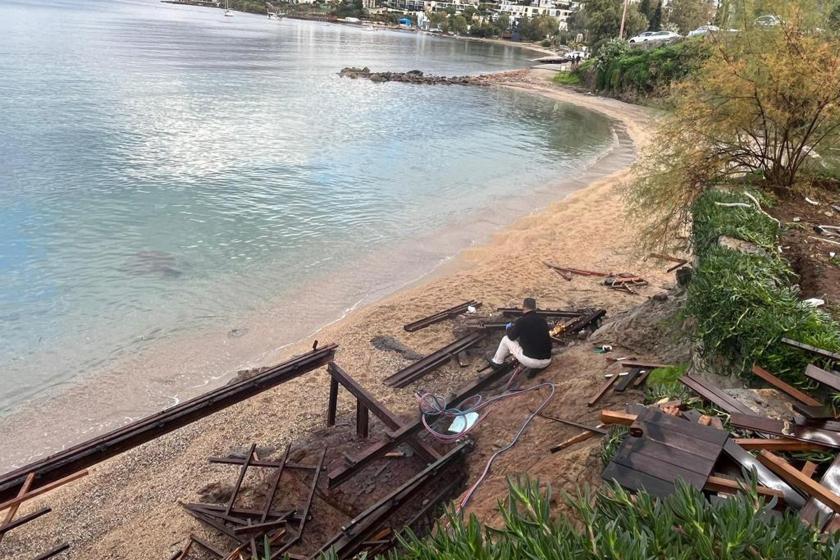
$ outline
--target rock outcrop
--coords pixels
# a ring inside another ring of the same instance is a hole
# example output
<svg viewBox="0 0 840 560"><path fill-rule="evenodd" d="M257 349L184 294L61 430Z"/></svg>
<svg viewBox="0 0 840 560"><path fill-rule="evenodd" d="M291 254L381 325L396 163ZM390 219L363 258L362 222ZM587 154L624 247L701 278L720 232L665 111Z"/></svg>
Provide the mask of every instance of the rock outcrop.
<svg viewBox="0 0 840 560"><path fill-rule="evenodd" d="M421 70L413 70L406 72L373 72L367 67L360 68L356 67L345 67L339 72L340 76L355 79L367 79L375 83L394 82L431 85L489 85L493 78L485 75L471 76L455 76L451 77L443 76L425 75Z"/></svg>

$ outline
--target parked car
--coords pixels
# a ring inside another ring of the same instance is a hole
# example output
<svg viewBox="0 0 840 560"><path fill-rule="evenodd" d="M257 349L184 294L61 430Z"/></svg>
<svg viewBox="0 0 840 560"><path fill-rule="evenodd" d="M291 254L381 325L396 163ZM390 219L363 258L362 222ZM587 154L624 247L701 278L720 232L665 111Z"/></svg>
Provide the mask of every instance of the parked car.
<svg viewBox="0 0 840 560"><path fill-rule="evenodd" d="M782 21L778 16L774 15L763 15L755 19L754 22L756 25L764 27L772 27L780 25Z"/></svg>
<svg viewBox="0 0 840 560"><path fill-rule="evenodd" d="M720 31L719 27L712 25L705 25L701 26L694 30L689 32L688 35L689 37L702 36L712 33L716 33Z"/></svg>
<svg viewBox="0 0 840 560"><path fill-rule="evenodd" d="M655 41L664 41L677 39L683 37L677 33L670 31L648 31L630 39L629 38L629 43L634 44Z"/></svg>

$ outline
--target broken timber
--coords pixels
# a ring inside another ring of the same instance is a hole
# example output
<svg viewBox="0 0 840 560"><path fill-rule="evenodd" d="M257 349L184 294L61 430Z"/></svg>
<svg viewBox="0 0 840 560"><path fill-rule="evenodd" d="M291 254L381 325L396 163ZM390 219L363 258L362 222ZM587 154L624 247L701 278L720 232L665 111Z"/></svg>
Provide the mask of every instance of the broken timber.
<svg viewBox="0 0 840 560"><path fill-rule="evenodd" d="M840 390L840 375L828 371L811 364L809 364L804 372L806 376L819 382L835 390Z"/></svg>
<svg viewBox="0 0 840 560"><path fill-rule="evenodd" d="M48 457L0 476L0 500L8 500L16 495L28 474L35 473L34 490L168 433L299 376L328 363L334 356L337 345L331 344L311 351L286 361L249 379L227 385L148 417L137 421Z"/></svg>
<svg viewBox="0 0 840 560"><path fill-rule="evenodd" d="M781 340L784 344L804 350L821 357L836 362L840 362L840 354L832 352L787 338L783 338Z"/></svg>
<svg viewBox="0 0 840 560"><path fill-rule="evenodd" d="M840 496L819 483L806 476L800 471L781 458L766 450L762 450L759 455L759 460L778 475L789 483L799 488L811 497L817 499L836 513L840 511Z"/></svg>
<svg viewBox="0 0 840 560"><path fill-rule="evenodd" d="M822 530L835 514L828 506L813 497L808 499L804 506L800 512L800 518L810 524L814 525L817 530ZM821 484L835 493L840 493L840 455L838 455L827 469L820 481Z"/></svg>
<svg viewBox="0 0 840 560"><path fill-rule="evenodd" d="M455 447L444 456L426 468L411 479L343 526L339 532L309 559L319 558L330 550L340 560L353 558L376 533L382 529L383 525L399 508L432 484L441 484L438 474L444 469L469 450L472 444L467 441ZM443 497L439 494L435 497L439 500Z"/></svg>
<svg viewBox="0 0 840 560"><path fill-rule="evenodd" d="M357 434L361 437L366 438L368 434L367 419L367 412L360 418L358 411L363 409L371 412L390 430L397 430L403 426L401 420L391 412L372 395L363 388L335 362L330 362L327 368L331 381L330 401L327 415L329 427L335 424L337 401L337 385L341 385L357 399ZM440 457L431 447L413 436L406 441L425 461L430 462L436 460ZM360 420L364 423L364 427L360 428ZM335 392L332 387L336 387Z"/></svg>
<svg viewBox="0 0 840 560"><path fill-rule="evenodd" d="M752 373L774 387L778 389L794 399L806 405L813 407L822 407L822 403L785 382L766 370L754 364L752 368Z"/></svg>
<svg viewBox="0 0 840 560"><path fill-rule="evenodd" d="M475 332L467 335L432 353L395 373L384 380L385 384L390 387L401 388L406 386L446 363L459 353L473 346L485 338L486 332Z"/></svg>
<svg viewBox="0 0 840 560"><path fill-rule="evenodd" d="M777 436L781 436L833 448L840 449L840 433L807 426L802 426L776 419L752 415L738 414L731 414L731 425L738 427Z"/></svg>
<svg viewBox="0 0 840 560"><path fill-rule="evenodd" d="M468 311L468 307L478 307L482 305L479 301L471 300L418 320L408 324L403 327L406 332L414 332L464 313Z"/></svg>
<svg viewBox="0 0 840 560"><path fill-rule="evenodd" d="M710 383L704 383L697 379L689 375L683 375L679 380L684 385L705 399L729 414L736 414L749 415L754 414L752 410L726 393L721 389Z"/></svg>
<svg viewBox="0 0 840 560"><path fill-rule="evenodd" d="M412 422L404 425L400 428L387 434L386 439L369 447L356 456L349 459L347 465L338 467L329 473L328 480L330 488L337 486L350 478L373 461L383 456L397 446L413 438L423 427L422 417L418 417ZM480 378L463 388L458 395L448 399L444 407L448 408L460 403L465 399L476 394L498 380L504 375L510 372L511 364L506 364L505 367L494 370L484 377Z"/></svg>

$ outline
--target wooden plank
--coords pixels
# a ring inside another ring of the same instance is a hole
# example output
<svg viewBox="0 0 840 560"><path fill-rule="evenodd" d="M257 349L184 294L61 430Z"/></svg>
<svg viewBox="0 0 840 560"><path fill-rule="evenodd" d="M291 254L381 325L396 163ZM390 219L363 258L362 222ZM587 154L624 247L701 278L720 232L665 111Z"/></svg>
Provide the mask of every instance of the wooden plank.
<svg viewBox="0 0 840 560"><path fill-rule="evenodd" d="M834 420L835 416L834 408L830 406L810 406L799 403L793 403L793 408L804 416L810 425L814 425L819 422L825 423L825 421ZM824 425L822 426L814 426L826 429Z"/></svg>
<svg viewBox="0 0 840 560"><path fill-rule="evenodd" d="M753 414L753 411L748 407L727 394L717 387L712 384L702 382L689 375L684 375L680 378L680 382L706 400L730 414L736 413L745 414Z"/></svg>
<svg viewBox="0 0 840 560"><path fill-rule="evenodd" d="M691 438L711 443L721 448L728 438L729 434L712 427L691 423L649 408L639 414L638 421L659 426L663 428L683 434Z"/></svg>
<svg viewBox="0 0 840 560"><path fill-rule="evenodd" d="M600 414L600 419L603 424L618 424L630 426L637 418L636 414L622 412L604 409Z"/></svg>
<svg viewBox="0 0 840 560"><path fill-rule="evenodd" d="M734 442L747 450L756 450L765 449L777 452L800 452L825 451L825 447L814 443L801 441L787 438L736 438Z"/></svg>
<svg viewBox="0 0 840 560"><path fill-rule="evenodd" d="M762 464L751 454L735 442L735 439L729 439L724 446L723 450L725 454L737 464L746 472L753 472L758 482L768 487L781 491L784 495L786 504L791 507L795 508L802 507L805 503L804 498L793 488Z"/></svg>
<svg viewBox="0 0 840 560"><path fill-rule="evenodd" d="M640 387L646 380L652 370L648 369L643 369L640 373L636 378L634 382L634 387Z"/></svg>
<svg viewBox="0 0 840 560"><path fill-rule="evenodd" d="M695 488L702 489L707 479L707 475L694 472L656 459L644 454L631 452L630 446L621 445L612 462L644 473L663 480L671 482L681 479Z"/></svg>
<svg viewBox="0 0 840 560"><path fill-rule="evenodd" d="M19 497L25 496L30 489L35 477L35 472L30 472L27 476L17 495ZM20 503L10 506L7 512L4 521L0 525L1 527L6 527L11 523L17 512L20 506ZM1 542L5 534L5 530L0 530L0 540Z"/></svg>
<svg viewBox="0 0 840 560"><path fill-rule="evenodd" d="M0 536L3 536L6 532L10 531L27 523L52 511L48 506L33 513L20 517L13 521L0 525Z"/></svg>
<svg viewBox="0 0 840 560"><path fill-rule="evenodd" d="M840 375L828 371L811 364L809 364L804 372L806 376L819 382L835 390L840 391Z"/></svg>
<svg viewBox="0 0 840 560"><path fill-rule="evenodd" d="M536 414L545 419L564 424L581 429L595 432L604 435L608 434L608 430L604 429L600 427L594 427L583 424L569 420L564 419L556 417L547 414L541 413Z"/></svg>
<svg viewBox="0 0 840 560"><path fill-rule="evenodd" d="M620 379L615 388L615 392L624 392L630 384L635 380L642 370L640 369L631 369L628 374Z"/></svg>
<svg viewBox="0 0 840 560"><path fill-rule="evenodd" d="M794 347L807 351L811 353L836 362L840 362L840 354L832 352L806 344L787 338L782 338L781 342Z"/></svg>
<svg viewBox="0 0 840 560"><path fill-rule="evenodd" d="M637 368L650 370L673 367L673 364L663 364L641 361L637 359L633 358L622 359L606 358L610 361L617 362L624 367L631 368Z"/></svg>
<svg viewBox="0 0 840 560"><path fill-rule="evenodd" d="M823 407L822 403L787 383L768 371L754 364L752 368L752 373L779 390L796 400L810 407Z"/></svg>
<svg viewBox="0 0 840 560"><path fill-rule="evenodd" d="M707 478L714 466L715 459L708 456L701 456L651 439L643 438L628 438L625 449L632 455L645 455L654 460L671 465L679 469L688 470Z"/></svg>
<svg viewBox="0 0 840 560"><path fill-rule="evenodd" d="M650 440L661 443L704 458L710 461L715 461L719 456L721 452L721 446L712 444L692 437L684 433L669 429L660 425L638 421L643 433L643 437ZM682 421L691 426L704 427L697 425Z"/></svg>
<svg viewBox="0 0 840 560"><path fill-rule="evenodd" d="M818 500L810 498L801 510L800 515L802 520L812 525L818 530L822 530L825 525L833 516L832 510ZM836 493L840 491L840 455L837 455L819 482Z"/></svg>
<svg viewBox="0 0 840 560"><path fill-rule="evenodd" d="M565 441L550 448L550 453L555 453L567 448L578 443L585 441L599 434L595 432L589 431L585 431Z"/></svg>
<svg viewBox="0 0 840 560"><path fill-rule="evenodd" d="M369 435L369 416L368 409L361 401L357 400L356 415L356 433L358 438L363 439L367 439Z"/></svg>
<svg viewBox="0 0 840 560"><path fill-rule="evenodd" d="M623 487L633 491L645 491L651 495L663 498L668 497L676 491L673 482L666 481L622 465L611 462L602 472L602 479L609 481L614 480Z"/></svg>
<svg viewBox="0 0 840 560"><path fill-rule="evenodd" d="M588 400L587 406L590 407L594 406L609 390L617 380L618 376L617 375L608 379L607 381L589 401Z"/></svg>
<svg viewBox="0 0 840 560"><path fill-rule="evenodd" d="M801 470L802 474L809 478L813 478L814 472L815 474L818 464L811 461L806 461Z"/></svg>
<svg viewBox="0 0 840 560"><path fill-rule="evenodd" d="M225 514L229 516L233 508L248 468L249 468L251 460L254 460L254 452L256 447L256 443L252 443L241 467L235 487L226 507Z"/></svg>
<svg viewBox="0 0 840 560"><path fill-rule="evenodd" d="M708 479L704 488L706 491L735 493L736 492L744 492L744 487L749 488L748 483L715 475L711 475ZM778 490L759 485L757 488L757 493L762 496L775 497L784 501L784 493Z"/></svg>
<svg viewBox="0 0 840 560"><path fill-rule="evenodd" d="M337 380L333 377L330 378L330 385L327 412L327 426L330 427L334 426L336 421L338 392L339 385Z"/></svg>
<svg viewBox="0 0 840 560"><path fill-rule="evenodd" d="M7 501L0 504L0 512L6 509L22 503L71 482L88 475L88 471L85 469L56 481L40 487L35 490Z"/></svg>
<svg viewBox="0 0 840 560"><path fill-rule="evenodd" d="M782 436L834 448L840 448L840 433L822 430L808 426L801 426L770 418L750 415L732 414L730 420L733 426L778 436Z"/></svg>
<svg viewBox="0 0 840 560"><path fill-rule="evenodd" d="M70 545L68 543L64 543L36 557L34 560L46 560L55 556L60 553L65 551L69 549Z"/></svg>
<svg viewBox="0 0 840 560"><path fill-rule="evenodd" d="M804 476L802 472L798 470L783 459L766 450L762 450L759 455L759 460L779 476L789 483L799 488L812 497L817 499L832 509L835 513L840 512L840 496L821 484L813 480L809 477Z"/></svg>

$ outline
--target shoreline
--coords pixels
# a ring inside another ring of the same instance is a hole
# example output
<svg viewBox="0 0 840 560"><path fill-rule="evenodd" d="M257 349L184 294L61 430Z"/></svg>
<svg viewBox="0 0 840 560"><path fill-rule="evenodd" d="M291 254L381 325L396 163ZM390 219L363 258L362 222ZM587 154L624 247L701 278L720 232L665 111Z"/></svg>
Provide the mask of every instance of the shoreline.
<svg viewBox="0 0 840 560"><path fill-rule="evenodd" d="M273 324L289 310L288 298L267 301L257 310L232 318L224 329L211 329L169 336L152 341L128 355L76 379L43 390L40 396L13 409L1 417L0 471L10 470L164 409L223 385L240 372L280 362L297 346L310 346L313 338L324 340L322 332L361 310L464 267L461 254L489 242L517 220L544 209L603 175L602 167L619 168L632 153L632 140L613 123L611 127L617 135L605 149L575 172L529 191L520 204L505 206L512 218L484 216L485 211L472 212L464 221L433 230L372 255L357 265L362 268L371 268L380 274L366 276L384 279L368 284L365 293L343 292L326 276L306 288L307 293L322 294L338 303L329 305L295 330ZM503 87L508 80L520 80L524 71L502 71L493 74ZM400 270L412 270L412 275L384 280L395 259ZM89 412L72 419L57 417L55 410L77 410ZM352 271L339 268L328 276L352 278ZM33 433L38 435L39 448L31 447ZM418 249L427 257L415 262ZM232 337L226 328L243 333ZM128 372L141 370L143 375L134 376ZM142 395L142 402L135 401L134 395Z"/></svg>
<svg viewBox="0 0 840 560"><path fill-rule="evenodd" d="M397 413L411 412L415 406L412 390L396 391L386 389L380 381L405 363L398 355L374 350L370 343L371 335L386 334L397 337L416 350L429 351L451 341L450 324L443 323L409 336L400 327L409 320L468 299L479 299L488 307L515 303L525 295L534 295L544 307L594 303L610 306L611 313L644 300L646 293L633 297L590 286L582 280L567 284L541 264L542 259L567 259L570 265L613 270L630 269L648 278L653 286L669 279L651 263L639 263L632 253L631 241L612 234L614 223L623 218L623 206L617 186L629 177L629 164L618 169L582 180L587 184L504 227L484 243L464 250L428 274L375 301L363 305L316 331L319 340L341 344L336 359L356 380ZM276 444L303 439L322 423L327 390L323 371L289 383L99 465L88 479L48 495L55 512L51 520L74 545L74 558L119 558L118 552L130 551L131 557L160 557L171 551L171 545L195 527L176 504L213 481L226 479L225 475L207 467L205 457L254 441ZM652 111L610 99L588 96L551 85L543 71L533 70L522 76L500 80L499 87L516 89L599 112L623 124L636 152L646 143ZM422 382L440 392L462 385L465 371L446 366ZM27 541L38 537L25 530L11 534L4 545L22 552ZM285 355L304 351L311 343L311 336L286 347ZM99 508L85 508L86 498L95 490ZM339 417L351 415L350 402L340 401Z"/></svg>

